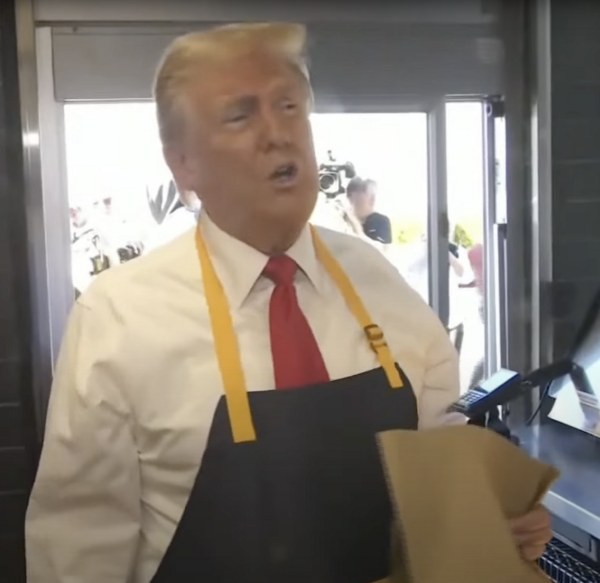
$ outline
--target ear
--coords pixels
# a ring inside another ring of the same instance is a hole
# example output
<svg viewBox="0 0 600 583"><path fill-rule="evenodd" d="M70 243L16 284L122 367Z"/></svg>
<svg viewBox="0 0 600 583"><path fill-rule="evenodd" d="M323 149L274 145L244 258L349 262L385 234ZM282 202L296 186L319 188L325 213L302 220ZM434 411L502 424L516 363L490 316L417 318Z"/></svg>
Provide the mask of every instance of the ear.
<svg viewBox="0 0 600 583"><path fill-rule="evenodd" d="M175 183L180 191L195 191L194 176L194 172L190 160L185 151L181 146L172 144L163 146L163 154L165 161L173 176Z"/></svg>

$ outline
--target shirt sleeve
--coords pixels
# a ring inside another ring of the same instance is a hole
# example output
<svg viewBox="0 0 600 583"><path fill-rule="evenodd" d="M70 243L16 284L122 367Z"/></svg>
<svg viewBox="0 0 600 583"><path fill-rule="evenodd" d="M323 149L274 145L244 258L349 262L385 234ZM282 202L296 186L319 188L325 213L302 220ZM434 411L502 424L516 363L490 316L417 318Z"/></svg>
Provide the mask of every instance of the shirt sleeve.
<svg viewBox="0 0 600 583"><path fill-rule="evenodd" d="M386 216L378 213L374 213L369 217L368 217L364 225L364 231L367 236L383 244L392 244L392 237L391 220Z"/></svg>
<svg viewBox="0 0 600 583"><path fill-rule="evenodd" d="M385 244L392 244L392 233L391 222L388 216L382 215L379 224L378 233L380 241Z"/></svg>
<svg viewBox="0 0 600 583"><path fill-rule="evenodd" d="M466 423L466 417L457 413L446 413L447 408L460 397L460 382L458 354L443 326L436 317L435 332L432 337L427 356L425 373L422 391L419 398L419 429L426 429L445 424L461 424Z"/></svg>
<svg viewBox="0 0 600 583"><path fill-rule="evenodd" d="M137 451L134 440L128 407L117 382L119 329L117 320L110 310L76 304L70 317L57 364L50 400L42 454L26 517L27 583L124 583L128 582L137 551L140 523L140 482Z"/></svg>

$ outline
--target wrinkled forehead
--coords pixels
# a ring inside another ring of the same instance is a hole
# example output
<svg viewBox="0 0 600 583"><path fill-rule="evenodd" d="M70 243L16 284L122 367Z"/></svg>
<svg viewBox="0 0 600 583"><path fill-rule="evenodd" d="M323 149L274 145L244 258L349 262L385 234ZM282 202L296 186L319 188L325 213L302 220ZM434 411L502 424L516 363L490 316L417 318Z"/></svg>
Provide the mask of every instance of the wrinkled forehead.
<svg viewBox="0 0 600 583"><path fill-rule="evenodd" d="M225 54L198 65L198 70L189 88L189 96L198 104L213 107L243 98L268 96L278 92L299 94L307 92L307 83L300 72L284 57L264 51L256 51L243 54Z"/></svg>

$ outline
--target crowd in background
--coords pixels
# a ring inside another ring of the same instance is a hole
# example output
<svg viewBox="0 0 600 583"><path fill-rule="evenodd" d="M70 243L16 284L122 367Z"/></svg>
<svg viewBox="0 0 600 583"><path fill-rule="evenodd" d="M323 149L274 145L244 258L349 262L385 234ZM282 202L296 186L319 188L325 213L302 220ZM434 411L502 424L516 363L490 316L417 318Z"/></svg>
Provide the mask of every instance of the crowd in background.
<svg viewBox="0 0 600 583"><path fill-rule="evenodd" d="M100 272L150 251L170 241L194 226L200 210L200 202L193 193L180 193L171 180L153 193L147 192L148 216L134 223L118 215L110 197L87 204L73 204L71 208L72 270L75 294L79 295ZM377 182L370 178L355 177L347 183L344 194L331 198L322 194L311 219L314 224L358 236L379 249L402 274L408 283L428 302L429 295L428 255L426 233L409 242L402 242L389 217L377 211ZM448 325L449 330L461 329L461 343L465 352L462 383L464 387L471 387L483 378L483 252L481 243L474 243L465 249L458 227L452 231L448 257L449 264L450 314Z"/></svg>

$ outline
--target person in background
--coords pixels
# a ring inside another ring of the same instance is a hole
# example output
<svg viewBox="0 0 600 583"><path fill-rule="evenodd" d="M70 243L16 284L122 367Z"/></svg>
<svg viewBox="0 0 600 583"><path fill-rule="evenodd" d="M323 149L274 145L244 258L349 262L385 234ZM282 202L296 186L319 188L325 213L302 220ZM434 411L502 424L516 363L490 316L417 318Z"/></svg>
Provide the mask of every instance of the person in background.
<svg viewBox="0 0 600 583"><path fill-rule="evenodd" d="M448 329L454 329L461 324L464 324L467 315L470 309L468 298L464 293L462 287L465 280L470 279L471 274L464 255L466 255L466 250L455 242L449 241L449 281L450 303L450 309L448 325ZM451 233L455 230L451 228Z"/></svg>
<svg viewBox="0 0 600 583"><path fill-rule="evenodd" d="M320 189L310 121L313 99L305 59L306 31L302 25L253 23L220 27L178 38L168 49L158 71L154 89L161 140L167 163L181 189L198 194L202 204L198 227L139 259L103 273L78 300L69 321L55 371L41 459L26 516L27 583L333 582L364 583L388 578L392 513L375 434L390 429L418 430L466 420L449 417L446 408L459 397L458 358L442 324L381 253L360 238L308 225ZM506 523L522 556L534 562L551 536L548 513L540 508Z"/></svg>
<svg viewBox="0 0 600 583"><path fill-rule="evenodd" d="M91 282L96 271L110 267L110 263L104 252L103 248L100 244L100 238L89 217L89 210L87 214L79 203L71 204L70 212L71 226L71 274L76 298Z"/></svg>
<svg viewBox="0 0 600 583"><path fill-rule="evenodd" d="M129 246L133 254L137 256L143 251L143 246L139 240L136 233L131 231L131 225L128 225L126 221L116 213L113 199L110 195L95 201L92 213L93 223L100 239L100 244L105 251L108 258L110 267L115 267L121 263L120 250L125 250Z"/></svg>
<svg viewBox="0 0 600 583"><path fill-rule="evenodd" d="M468 257L474 277L475 285L479 293L483 305L484 291L484 275L483 246L481 243L477 243L470 248L468 252Z"/></svg>
<svg viewBox="0 0 600 583"><path fill-rule="evenodd" d="M377 189L377 185L375 181L371 179L364 180L358 177L356 177L350 180L346 188L347 196L358 224L358 228L369 238L385 245L392 243L392 231L390 219L385 215L379 213L374 210L376 201Z"/></svg>
<svg viewBox="0 0 600 583"><path fill-rule="evenodd" d="M474 278L474 283L477 293L478 307L478 311L481 324L485 327L485 299L484 276L484 261L483 246L480 242L470 248L468 252L468 257ZM485 373L485 357L483 356L477 362L472 372L468 388L474 388L484 379Z"/></svg>
<svg viewBox="0 0 600 583"><path fill-rule="evenodd" d="M460 278L464 277L465 273L464 265L462 264L460 256L460 247L456 243L450 242L449 245L449 258L450 266L456 277Z"/></svg>

